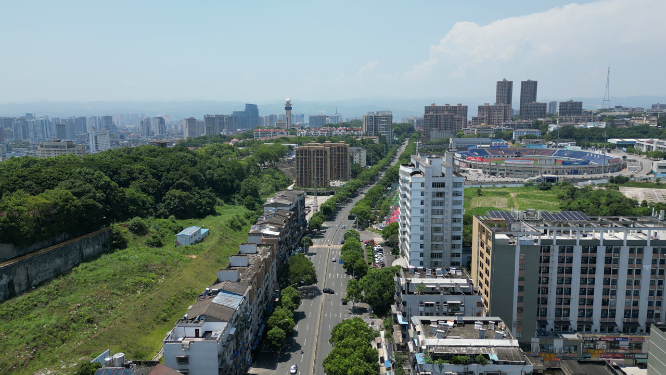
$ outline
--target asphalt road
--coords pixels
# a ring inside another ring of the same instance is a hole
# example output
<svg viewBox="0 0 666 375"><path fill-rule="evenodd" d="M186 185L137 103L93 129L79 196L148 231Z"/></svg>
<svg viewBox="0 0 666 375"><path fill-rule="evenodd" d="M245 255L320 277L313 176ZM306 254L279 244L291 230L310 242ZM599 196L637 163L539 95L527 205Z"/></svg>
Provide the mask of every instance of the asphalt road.
<svg viewBox="0 0 666 375"><path fill-rule="evenodd" d="M317 273L318 284L299 288L302 298L301 306L294 312L296 323L294 338L288 340L286 347L278 357L268 352L262 353L262 362L272 361L275 365L265 366L261 369L250 372L260 374L288 374L291 364L297 364L299 374L325 374L322 363L333 347L328 341L333 327L344 319L352 317L351 303L342 306L342 300L345 296L347 281L351 279L339 262L343 236L345 231L352 228L353 221L348 219L349 212L357 201L361 199L370 187L365 187L353 198L339 207L329 220L325 222L320 232L310 235L314 243L306 255L312 260ZM367 309L358 305L353 311L357 315L367 313ZM332 288L335 294L323 294L323 288ZM393 163L397 163L399 154L405 149L401 146Z"/></svg>

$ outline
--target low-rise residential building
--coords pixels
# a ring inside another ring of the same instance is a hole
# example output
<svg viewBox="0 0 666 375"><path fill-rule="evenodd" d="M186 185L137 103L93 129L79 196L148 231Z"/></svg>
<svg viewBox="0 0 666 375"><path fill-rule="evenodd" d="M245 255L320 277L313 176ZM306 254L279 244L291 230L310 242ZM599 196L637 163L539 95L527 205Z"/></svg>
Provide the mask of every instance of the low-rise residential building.
<svg viewBox="0 0 666 375"><path fill-rule="evenodd" d="M391 308L397 322L402 325L407 325L412 316L453 316L460 314L471 317L483 317L483 299L468 273L462 268L437 268L433 269L421 267L403 268L395 278L396 286L396 302Z"/></svg>
<svg viewBox="0 0 666 375"><path fill-rule="evenodd" d="M193 226L184 229L176 235L176 240L178 245L193 245L199 242L209 234L209 230L197 226Z"/></svg>
<svg viewBox="0 0 666 375"><path fill-rule="evenodd" d="M45 142L37 146L37 157L42 158L50 157L54 157L62 155L70 155L85 156L85 145L78 145L71 141L67 141L63 142L59 140L55 141ZM1 148L4 146L3 144L0 148L0 157L3 153Z"/></svg>
<svg viewBox="0 0 666 375"><path fill-rule="evenodd" d="M289 130L281 129L254 129L254 138L257 139L267 139L285 137L290 135Z"/></svg>
<svg viewBox="0 0 666 375"><path fill-rule="evenodd" d="M301 129L297 133L298 136L318 137L322 136L327 137L339 136L343 137L350 136L359 136L363 135L363 129L361 128L330 127L312 128Z"/></svg>
<svg viewBox="0 0 666 375"><path fill-rule="evenodd" d="M415 316L411 318L409 326L409 334L410 340L408 344L410 361L415 374L490 374L523 375L532 372L533 366L519 346L518 341L500 317L468 317L461 315L434 317L425 316ZM459 363L462 356L467 364Z"/></svg>
<svg viewBox="0 0 666 375"><path fill-rule="evenodd" d="M363 168L367 167L366 166L366 150L365 148L357 147L350 147L349 150L351 159L351 163L352 165L356 163L357 163Z"/></svg>
<svg viewBox="0 0 666 375"><path fill-rule="evenodd" d="M537 138L541 136L541 133L539 129L517 129L513 131L513 138L514 140L518 140L520 136L525 136L529 135L534 136Z"/></svg>

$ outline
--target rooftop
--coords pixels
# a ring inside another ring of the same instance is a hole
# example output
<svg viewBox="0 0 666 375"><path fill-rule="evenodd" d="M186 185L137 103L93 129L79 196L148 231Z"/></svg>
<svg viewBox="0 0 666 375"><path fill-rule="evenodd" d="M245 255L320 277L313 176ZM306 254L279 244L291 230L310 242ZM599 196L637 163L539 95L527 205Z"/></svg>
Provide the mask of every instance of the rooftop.
<svg viewBox="0 0 666 375"><path fill-rule="evenodd" d="M201 227L196 226L192 226L184 229L176 235L187 235L189 236L194 234L198 231L201 230Z"/></svg>
<svg viewBox="0 0 666 375"><path fill-rule="evenodd" d="M460 295L477 293L473 285L473 281L469 275L464 269L455 267L447 268L435 268L433 269L421 267L410 267L408 268L403 268L400 274L400 279L398 280L403 287L404 293L413 294L418 291L418 285L423 284L425 287L424 294L455 294Z"/></svg>

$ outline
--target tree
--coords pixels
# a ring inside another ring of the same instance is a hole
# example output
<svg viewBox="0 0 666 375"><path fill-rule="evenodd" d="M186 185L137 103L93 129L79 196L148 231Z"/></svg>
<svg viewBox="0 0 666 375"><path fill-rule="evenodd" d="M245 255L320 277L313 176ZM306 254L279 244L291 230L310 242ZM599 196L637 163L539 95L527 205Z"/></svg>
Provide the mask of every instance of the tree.
<svg viewBox="0 0 666 375"><path fill-rule="evenodd" d="M95 362L85 362L80 364L74 375L94 375L98 369L102 367L101 363Z"/></svg>
<svg viewBox="0 0 666 375"><path fill-rule="evenodd" d="M475 360L478 364L485 365L489 362L487 358L484 356L480 354L475 357Z"/></svg>
<svg viewBox="0 0 666 375"><path fill-rule="evenodd" d="M331 332L331 336L329 340L330 343L335 346L339 343L348 338L361 339L365 342L368 343L375 338L375 331L370 328L359 316L351 319L346 319L335 326Z"/></svg>
<svg viewBox="0 0 666 375"><path fill-rule="evenodd" d="M289 286L281 291L280 295L281 305L285 308L291 311L295 311L299 307L301 303L301 298L300 294L297 289L292 286Z"/></svg>
<svg viewBox="0 0 666 375"><path fill-rule="evenodd" d="M348 229L344 234L344 240L346 241L352 238L357 239L355 240L360 241L360 235L357 231L353 229Z"/></svg>
<svg viewBox="0 0 666 375"><path fill-rule="evenodd" d="M318 217L315 217L313 216L310 221L308 225L309 230L312 231L317 231L321 230L321 228L324 222L324 220Z"/></svg>
<svg viewBox="0 0 666 375"><path fill-rule="evenodd" d="M279 351L283 346L286 340L286 335L285 331L276 326L272 329L267 332L267 337L270 348L274 351Z"/></svg>
<svg viewBox="0 0 666 375"><path fill-rule="evenodd" d="M417 285L417 290L419 295L424 294L424 293L426 289L425 285L422 283L421 283Z"/></svg>
<svg viewBox="0 0 666 375"><path fill-rule="evenodd" d="M372 219L372 215L370 207L364 204L357 204L351 209L350 213L357 216L359 223L367 222Z"/></svg>
<svg viewBox="0 0 666 375"><path fill-rule="evenodd" d="M398 269L395 267L387 267L389 268L375 269L373 268L369 270L367 275L362 278L360 282L364 292L364 300L377 311L382 312L387 310L394 300L395 292L395 283L393 278Z"/></svg>
<svg viewBox="0 0 666 375"><path fill-rule="evenodd" d="M550 183L544 182L540 182L538 185L538 189L541 190L550 190L552 186Z"/></svg>
<svg viewBox="0 0 666 375"><path fill-rule="evenodd" d="M289 258L284 272L286 272L286 282L290 285L299 284L302 282L303 285L312 285L317 283L317 277L315 268L311 260L307 258L304 254L296 254Z"/></svg>
<svg viewBox="0 0 666 375"><path fill-rule="evenodd" d="M360 302L363 296L363 292L360 283L355 279L349 279L346 289L346 299L354 304Z"/></svg>
<svg viewBox="0 0 666 375"><path fill-rule="evenodd" d="M302 246L307 250L309 247L314 245L314 244L311 238L307 236L306 236L301 239L301 246Z"/></svg>
<svg viewBox="0 0 666 375"><path fill-rule="evenodd" d="M274 310L267 322L267 329L271 330L276 327L278 327L282 330L289 336L293 334L295 323L293 319L293 313L285 308L279 307Z"/></svg>
<svg viewBox="0 0 666 375"><path fill-rule="evenodd" d="M471 362L470 358L468 356L462 355L457 355L459 356L454 356L450 361L451 365L452 364L469 365Z"/></svg>
<svg viewBox="0 0 666 375"><path fill-rule="evenodd" d="M356 178L363 170L363 169L359 163L353 163L351 167L351 176L352 178Z"/></svg>
<svg viewBox="0 0 666 375"><path fill-rule="evenodd" d="M382 229L382 237L385 241L389 240L390 237L399 233L399 225L397 222L393 222L386 226Z"/></svg>
<svg viewBox="0 0 666 375"><path fill-rule="evenodd" d="M478 188L476 192L478 197L482 196L482 189L480 188Z"/></svg>

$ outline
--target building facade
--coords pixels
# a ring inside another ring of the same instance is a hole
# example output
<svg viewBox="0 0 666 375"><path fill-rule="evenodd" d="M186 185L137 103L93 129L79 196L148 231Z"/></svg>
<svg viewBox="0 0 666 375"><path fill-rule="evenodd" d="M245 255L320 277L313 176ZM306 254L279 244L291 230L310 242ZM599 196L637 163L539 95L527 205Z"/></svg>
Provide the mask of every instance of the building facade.
<svg viewBox="0 0 666 375"><path fill-rule="evenodd" d="M416 267L441 267L462 266L462 236L464 185L464 178L456 176L452 166L440 158L423 158L414 154L409 164L401 164L399 172L400 180L400 230L399 237L401 254L406 258L409 265Z"/></svg>
<svg viewBox="0 0 666 375"><path fill-rule="evenodd" d="M430 139L452 138L459 131L467 126L467 115L468 107L461 104L454 106L447 104L443 106L438 106L433 103L429 106L425 106L423 121L424 135Z"/></svg>
<svg viewBox="0 0 666 375"><path fill-rule="evenodd" d="M552 213L532 210L513 212L494 211L473 217L472 276L484 299L484 314L501 316L521 341L527 343L542 333L554 331L589 333L636 333L647 332L652 324L662 321L664 312L664 276L666 269L666 223L656 218L648 217L598 217L590 218L579 212Z"/></svg>
<svg viewBox="0 0 666 375"><path fill-rule="evenodd" d="M666 324L655 324L650 331L649 343L650 341L648 363L648 375L666 375Z"/></svg>
<svg viewBox="0 0 666 375"><path fill-rule="evenodd" d="M583 112L583 101L576 101L570 100L565 102L559 102L559 109L558 116L563 117L567 117L582 116Z"/></svg>
<svg viewBox="0 0 666 375"><path fill-rule="evenodd" d="M62 155L70 155L85 156L85 145L75 145L73 141L68 141L64 142L57 140L58 141L45 142L37 147L37 157L42 158L50 157L54 157Z"/></svg>
<svg viewBox="0 0 666 375"><path fill-rule="evenodd" d="M198 126L196 118L192 117L184 119L181 122L183 130L183 136L185 139L190 138L196 138L200 135Z"/></svg>
<svg viewBox="0 0 666 375"><path fill-rule="evenodd" d="M547 105L546 103L533 102L531 103L527 103L522 107L521 112L521 118L525 120L531 120L542 119L546 117L546 113Z"/></svg>
<svg viewBox="0 0 666 375"><path fill-rule="evenodd" d="M93 127L89 133L89 145L90 153L93 154L103 151L109 150L111 147L109 132L108 130L98 130Z"/></svg>
<svg viewBox="0 0 666 375"><path fill-rule="evenodd" d="M350 159L349 146L343 142L337 143L333 143L328 141L322 144L313 142L304 145L296 149L297 186L302 187L328 187L331 180L337 180L346 181L350 180Z"/></svg>
<svg viewBox="0 0 666 375"><path fill-rule="evenodd" d="M309 115L309 127L312 128L320 128L325 126L326 124L327 116L325 115Z"/></svg>
<svg viewBox="0 0 666 375"><path fill-rule="evenodd" d="M513 81L507 81L505 78L501 81L497 81L496 90L496 105L503 104L510 106L512 106L512 102L513 92L512 90L513 86Z"/></svg>
<svg viewBox="0 0 666 375"><path fill-rule="evenodd" d="M393 139L392 127L393 117L391 111L378 111L376 112L369 112L363 116L363 128L365 135L372 136L384 136L389 143L392 143Z"/></svg>
<svg viewBox="0 0 666 375"><path fill-rule="evenodd" d="M512 110L510 104L503 104L489 105L487 102L483 105L478 106L478 117L483 117L483 124L493 127L497 127L502 126L503 122L511 121L512 117Z"/></svg>
<svg viewBox="0 0 666 375"><path fill-rule="evenodd" d="M167 131L165 118L161 116L158 116L153 119L154 131L154 135L162 137L166 136Z"/></svg>
<svg viewBox="0 0 666 375"><path fill-rule="evenodd" d="M521 81L520 106L520 117L525 119L524 115L526 114L526 110L525 105L531 103L537 102L537 81L533 81L528 79L527 81Z"/></svg>
<svg viewBox="0 0 666 375"><path fill-rule="evenodd" d="M145 138L150 137L154 135L153 130L151 124L151 118L149 117L144 117L140 120L139 127L139 132L140 136Z"/></svg>
<svg viewBox="0 0 666 375"><path fill-rule="evenodd" d="M548 101L547 113L550 114L556 114L557 112L557 101L550 101L549 103Z"/></svg>
<svg viewBox="0 0 666 375"><path fill-rule="evenodd" d="M515 140L519 139L520 136L528 136L526 135L534 136L538 139L540 137L541 133L539 129L515 129L513 132L513 139Z"/></svg>
<svg viewBox="0 0 666 375"><path fill-rule="evenodd" d="M350 147L349 150L351 158L351 163L352 165L356 163L357 163L362 167L360 168L365 168L367 164L366 163L366 150L365 148L357 147Z"/></svg>

